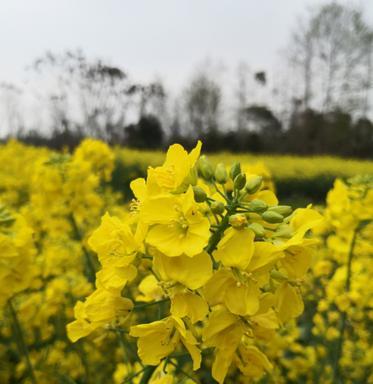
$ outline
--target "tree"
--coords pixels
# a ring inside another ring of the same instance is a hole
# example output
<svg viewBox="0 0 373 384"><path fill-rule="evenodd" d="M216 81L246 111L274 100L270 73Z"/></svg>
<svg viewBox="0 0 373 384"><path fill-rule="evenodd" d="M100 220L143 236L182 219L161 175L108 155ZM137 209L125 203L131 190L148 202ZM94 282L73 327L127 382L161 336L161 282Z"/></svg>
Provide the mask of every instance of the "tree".
<svg viewBox="0 0 373 384"><path fill-rule="evenodd" d="M125 72L118 67L109 65L100 60L88 60L81 51L68 51L62 54L54 54L50 52L34 61L33 68L44 80L48 78L53 85L52 91L48 92L47 99L54 129L70 129L80 135L89 135L112 142L120 141L124 134L124 125L127 111L132 95L136 93Z"/></svg>
<svg viewBox="0 0 373 384"><path fill-rule="evenodd" d="M359 118L355 123L353 129L354 134L352 142L353 148L351 152L351 155L359 157L366 158L372 157L373 149L373 123L369 120L365 118Z"/></svg>
<svg viewBox="0 0 373 384"><path fill-rule="evenodd" d="M253 135L256 141L261 143L261 146L264 146L265 150L270 151L279 151L279 139L281 138L282 128L281 122L277 118L270 109L264 106L258 105L250 105L245 109L246 117L248 124L250 132L256 134L257 136Z"/></svg>
<svg viewBox="0 0 373 384"><path fill-rule="evenodd" d="M185 109L188 121L189 124L194 135L200 137L217 131L219 126L219 116L222 94L221 88L217 82L211 78L207 72L201 70L194 75L190 84L185 91Z"/></svg>
<svg viewBox="0 0 373 384"><path fill-rule="evenodd" d="M247 129L247 125L246 110L248 103L248 77L249 71L248 66L244 63L240 63L237 68L237 78L236 93L235 91L237 105L235 109L236 125L236 129L239 134Z"/></svg>
<svg viewBox="0 0 373 384"><path fill-rule="evenodd" d="M370 77L373 38L371 29L364 19L362 11L351 6L344 6L333 1L310 11L307 18L299 21L296 29L291 38L289 59L292 67L298 75L295 79L301 85L296 98L302 97L305 109L311 107L328 111L338 108L354 113L361 113L366 114L369 108L364 100L372 89Z"/></svg>
<svg viewBox="0 0 373 384"><path fill-rule="evenodd" d="M21 132L24 128L24 124L23 117L21 111L20 101L22 93L22 89L14 85L14 84L2 82L0 85L0 100L2 108L2 112L4 119L1 123L1 128L3 129L3 133L12 134L17 134Z"/></svg>
<svg viewBox="0 0 373 384"><path fill-rule="evenodd" d="M133 124L129 125L126 129L126 142L129 146L137 148L156 149L161 147L163 142L163 132L161 124L159 120L156 116L152 115L142 115L137 124Z"/></svg>

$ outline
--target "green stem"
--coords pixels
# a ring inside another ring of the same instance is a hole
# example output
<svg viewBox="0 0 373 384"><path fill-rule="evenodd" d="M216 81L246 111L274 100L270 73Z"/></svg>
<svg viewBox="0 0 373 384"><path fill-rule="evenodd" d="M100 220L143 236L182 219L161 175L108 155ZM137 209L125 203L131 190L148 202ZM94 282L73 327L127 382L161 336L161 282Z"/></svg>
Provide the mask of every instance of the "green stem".
<svg viewBox="0 0 373 384"><path fill-rule="evenodd" d="M87 358L87 355L81 342L77 342L79 343L76 343L76 350L81 360L84 370L85 374L85 378L87 382L90 382L91 378L91 375L89 362Z"/></svg>
<svg viewBox="0 0 373 384"><path fill-rule="evenodd" d="M168 356L168 359L177 359L186 357L190 357L190 354L187 352L178 352L180 353L175 353ZM214 348L208 348L201 350L201 355L203 356L207 356L211 355L214 351Z"/></svg>
<svg viewBox="0 0 373 384"><path fill-rule="evenodd" d="M164 298L166 299L162 299L154 302L145 303L137 304L133 307L133 311L134 311L151 306L159 304L166 302L167 302L171 299L168 298Z"/></svg>
<svg viewBox="0 0 373 384"><path fill-rule="evenodd" d="M216 224L217 225L219 222L219 220L217 216L214 212L211 211L212 214L215 220ZM206 201L210 208L211 208L211 200L214 201L213 199L206 198L208 199ZM209 225L212 227L215 226L214 224Z"/></svg>
<svg viewBox="0 0 373 384"><path fill-rule="evenodd" d="M23 354L26 361L26 364L30 378L32 384L37 384L36 378L34 372L31 362L27 345L25 341L21 325L18 319L17 313L12 304L11 299L9 299L8 304L9 312L11 316L14 333L16 341L19 351L21 355Z"/></svg>
<svg viewBox="0 0 373 384"><path fill-rule="evenodd" d="M341 318L340 326L339 331L339 338L337 344L334 363L333 378L333 383L343 382L341 375L339 361L341 357L343 348L344 336L347 320L347 312L343 311ZM349 293L351 285L352 266L352 262L354 250L356 243L357 236L360 229L359 224L355 229L353 233L353 237L352 238L348 255L347 267L347 271L345 283L345 292Z"/></svg>
<svg viewBox="0 0 373 384"><path fill-rule="evenodd" d="M229 216L230 215L226 214L221 221L216 230L212 235L209 240L208 244L205 249L206 251L210 256L212 260L214 269L218 268L217 267L217 264L215 260L214 260L212 256L212 252L216 249L217 245L221 239L225 230L228 228L229 224Z"/></svg>
<svg viewBox="0 0 373 384"><path fill-rule="evenodd" d="M208 244L205 249L207 253L211 255L214 250L215 250L217 245L221 239L225 230L229 227L229 218L234 212L235 214L236 206L234 205L230 206L227 206L227 212L218 225L217 224L216 230L212 235L209 240Z"/></svg>
<svg viewBox="0 0 373 384"><path fill-rule="evenodd" d="M221 192L215 182L213 184L215 188L217 193L221 196L228 202L229 200L226 195L226 194Z"/></svg>
<svg viewBox="0 0 373 384"><path fill-rule="evenodd" d="M186 377L188 378L192 381L198 384L198 381L193 377L189 374L183 370L176 364L171 361L168 362L175 367L177 371L178 371Z"/></svg>
<svg viewBox="0 0 373 384"><path fill-rule="evenodd" d="M144 368L143 375L139 383L140 384L147 384L149 381L152 375L156 368L156 366L147 366Z"/></svg>
<svg viewBox="0 0 373 384"><path fill-rule="evenodd" d="M118 342L123 352L124 357L124 361L127 362L130 360L128 358L127 349L123 338L123 334L118 330L115 331L115 332L117 336Z"/></svg>
<svg viewBox="0 0 373 384"><path fill-rule="evenodd" d="M144 372L144 371L147 367L143 369L142 369L139 371L126 377L122 382L121 384L124 384L132 382L132 379L138 376L142 373Z"/></svg>

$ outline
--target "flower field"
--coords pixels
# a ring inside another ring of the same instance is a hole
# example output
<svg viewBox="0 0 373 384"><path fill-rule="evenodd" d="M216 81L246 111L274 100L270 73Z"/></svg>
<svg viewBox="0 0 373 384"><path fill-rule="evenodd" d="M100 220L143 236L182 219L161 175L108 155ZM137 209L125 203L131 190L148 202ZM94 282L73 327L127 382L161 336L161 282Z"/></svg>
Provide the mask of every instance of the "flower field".
<svg viewBox="0 0 373 384"><path fill-rule="evenodd" d="M239 160L242 164L254 164L260 168L264 166L276 185L276 192L281 200L302 206L311 202L324 204L327 192L331 189L336 178L341 178L345 180L358 174L373 174L373 161L346 159L327 156L302 157L296 156L262 155L221 153L219 154L212 154L208 156L211 162L215 164L222 162L229 164ZM157 151L143 151L115 148L116 168L114 172L114 188L119 184L118 190L123 190L123 179L125 184L125 190L130 194L129 184L133 177L144 177L148 166L156 166L161 165L164 159L164 153Z"/></svg>
<svg viewBox="0 0 373 384"><path fill-rule="evenodd" d="M313 158L219 154L204 156L200 141L190 152L175 143L164 153L112 148L97 140L86 139L71 153L31 147L12 141L0 146L0 383L92 384L267 383L373 383L373 266L373 162L353 161L325 157Z"/></svg>

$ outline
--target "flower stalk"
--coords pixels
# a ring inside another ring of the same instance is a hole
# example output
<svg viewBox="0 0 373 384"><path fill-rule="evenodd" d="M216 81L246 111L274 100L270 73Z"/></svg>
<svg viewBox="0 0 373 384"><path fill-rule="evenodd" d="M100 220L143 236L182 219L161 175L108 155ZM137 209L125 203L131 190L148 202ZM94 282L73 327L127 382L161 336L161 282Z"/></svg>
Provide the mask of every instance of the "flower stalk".
<svg viewBox="0 0 373 384"><path fill-rule="evenodd" d="M8 301L8 307L10 315L12 322L13 331L16 342L20 355L23 355L25 359L28 372L32 384L37 384L36 378L34 372L32 364L30 359L29 352L24 336L21 325L18 318L16 311L12 303L11 298Z"/></svg>

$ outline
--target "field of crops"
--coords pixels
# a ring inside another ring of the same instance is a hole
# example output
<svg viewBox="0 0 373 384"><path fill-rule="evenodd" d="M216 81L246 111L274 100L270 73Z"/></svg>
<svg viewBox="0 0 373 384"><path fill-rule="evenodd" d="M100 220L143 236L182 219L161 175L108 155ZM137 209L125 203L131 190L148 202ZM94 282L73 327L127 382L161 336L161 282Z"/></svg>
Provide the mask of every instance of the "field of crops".
<svg viewBox="0 0 373 384"><path fill-rule="evenodd" d="M263 155L220 153L220 154L207 155L213 164L220 162L230 164L235 161L239 161L243 164L255 164L260 170L264 166L270 173L276 185L276 192L281 201L301 206L308 203L324 203L327 192L331 189L336 178L346 179L361 174L373 174L373 161L366 161L338 158L327 156L308 157L284 156L267 156ZM114 173L114 187L121 186L117 189L122 189L125 181L125 189L130 195L129 184L132 177L143 177L146 173L146 169L149 165L154 166L162 164L164 157L163 152L153 151L139 151L128 149L115 149L117 168Z"/></svg>
<svg viewBox="0 0 373 384"><path fill-rule="evenodd" d="M142 384L349 383L373 383L373 266L373 163L324 157L308 158L221 154L203 156L200 142L189 153L178 145L171 146L167 153L111 148L98 140L86 139L72 154L31 147L14 141L0 146L0 383L55 384Z"/></svg>

